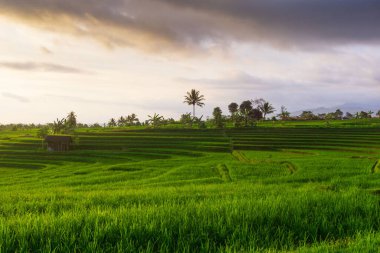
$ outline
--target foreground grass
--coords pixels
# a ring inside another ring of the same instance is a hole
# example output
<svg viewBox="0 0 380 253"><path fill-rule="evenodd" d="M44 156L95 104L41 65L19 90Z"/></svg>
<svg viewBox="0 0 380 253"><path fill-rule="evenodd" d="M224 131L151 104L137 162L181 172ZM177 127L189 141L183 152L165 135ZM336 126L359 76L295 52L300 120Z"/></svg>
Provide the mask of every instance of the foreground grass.
<svg viewBox="0 0 380 253"><path fill-rule="evenodd" d="M339 130L333 129L264 129L218 131L217 130L197 131L192 130L124 131L86 131L79 133L79 143L76 150L66 153L50 153L40 150L40 142L26 133L2 133L0 168L0 252L226 252L250 251L267 252L376 252L380 245L380 235L379 174L372 168L379 158L380 144L380 129Z"/></svg>
<svg viewBox="0 0 380 253"><path fill-rule="evenodd" d="M118 191L114 192L98 191L87 193L73 193L69 194L47 193L43 195L30 195L25 193L17 196L7 196L1 200L11 203L14 208L4 207L2 220L0 232L3 250L8 252L21 251L55 250L60 251L76 250L83 251L146 251L211 251L269 249L291 250L301 246L330 242L357 237L363 234L367 236L376 232L379 227L379 209L374 196L364 196L358 189L351 189L344 193L317 193L315 187L309 186L310 189L284 190L276 192L272 186L240 186L238 192L234 191L236 184L226 187L205 186L201 187L186 187L180 191L175 188L162 189L158 192L154 189L139 191ZM9 199L17 197L17 204ZM225 193L230 195L222 195L220 191Z"/></svg>

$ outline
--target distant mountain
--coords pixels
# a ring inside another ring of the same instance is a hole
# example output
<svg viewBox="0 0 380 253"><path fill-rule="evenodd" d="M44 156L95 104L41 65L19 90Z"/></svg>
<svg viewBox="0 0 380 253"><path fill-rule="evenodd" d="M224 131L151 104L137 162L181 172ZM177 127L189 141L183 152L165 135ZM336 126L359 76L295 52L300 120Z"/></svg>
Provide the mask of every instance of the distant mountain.
<svg viewBox="0 0 380 253"><path fill-rule="evenodd" d="M354 113L362 111L370 111L370 110L376 113L380 108L380 102L372 102L367 104L355 103L346 103L338 106L330 107L321 107L310 109L306 109L298 111L292 112L291 115L294 116L300 115L303 111L311 111L315 114L320 114L325 113L334 112L338 109L339 109L345 113L347 112Z"/></svg>

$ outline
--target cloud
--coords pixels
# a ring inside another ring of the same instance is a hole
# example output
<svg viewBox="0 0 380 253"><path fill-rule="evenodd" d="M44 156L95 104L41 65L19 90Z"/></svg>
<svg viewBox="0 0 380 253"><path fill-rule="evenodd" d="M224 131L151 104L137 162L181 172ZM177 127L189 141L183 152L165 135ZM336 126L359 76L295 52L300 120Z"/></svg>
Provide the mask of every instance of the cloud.
<svg viewBox="0 0 380 253"><path fill-rule="evenodd" d="M16 100L23 103L28 103L31 101L28 98L14 94L6 92L3 92L2 95L4 97Z"/></svg>
<svg viewBox="0 0 380 253"><path fill-rule="evenodd" d="M85 72L81 70L76 68L75 68L62 65L47 63L27 62L0 62L0 68L4 68L23 71L35 71L48 72L65 73L76 74Z"/></svg>
<svg viewBox="0 0 380 253"><path fill-rule="evenodd" d="M53 54L53 52L49 49L46 47L41 47L40 50L42 53L47 54Z"/></svg>
<svg viewBox="0 0 380 253"><path fill-rule="evenodd" d="M189 83L200 84L206 84L214 89L232 90L249 91L253 90L260 91L274 91L285 87L292 88L300 88L304 87L308 84L304 83L294 80L287 80L271 78L262 78L249 74L245 72L239 72L232 75L222 78L202 78L198 79L186 78L180 78L178 81Z"/></svg>
<svg viewBox="0 0 380 253"><path fill-rule="evenodd" d="M88 0L84 1L72 0L20 0L16 1L0 0L0 14L13 18L33 26L61 33L69 33L74 35L94 38L109 47L120 46L136 47L148 50L160 50L207 49L214 46L227 46L232 42L258 42L284 48L323 48L327 46L333 46L351 44L363 44L380 43L380 2L376 0L259 0L138 0Z"/></svg>
<svg viewBox="0 0 380 253"><path fill-rule="evenodd" d="M129 99L128 102L118 100L114 100L94 99L68 95L46 94L43 96L47 98L52 98L68 102L72 103L87 104L98 105L111 106L115 106L125 108L137 108L145 110L151 110L153 107L156 110L168 110L173 109L173 105L172 101L166 101L158 99L154 99L147 102L143 102L138 99Z"/></svg>

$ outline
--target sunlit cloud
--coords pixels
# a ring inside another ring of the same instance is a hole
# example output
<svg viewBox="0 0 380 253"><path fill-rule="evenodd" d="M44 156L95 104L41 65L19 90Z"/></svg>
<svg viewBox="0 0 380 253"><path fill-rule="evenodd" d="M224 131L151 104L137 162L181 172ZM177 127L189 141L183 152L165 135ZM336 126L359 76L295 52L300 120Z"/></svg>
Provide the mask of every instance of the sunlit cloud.
<svg viewBox="0 0 380 253"><path fill-rule="evenodd" d="M13 93L3 92L2 95L3 97L15 100L22 103L29 103L30 101L31 100L26 97L14 94Z"/></svg>
<svg viewBox="0 0 380 253"><path fill-rule="evenodd" d="M46 54L50 55L48 54L53 54L53 52L49 49L46 47L41 47L40 50L42 53Z"/></svg>
<svg viewBox="0 0 380 253"><path fill-rule="evenodd" d="M84 73L84 71L83 70L67 66L60 65L56 64L47 63L29 62L0 62L0 68L5 68L14 70L25 71L35 71L48 72L65 73L76 74L80 73Z"/></svg>

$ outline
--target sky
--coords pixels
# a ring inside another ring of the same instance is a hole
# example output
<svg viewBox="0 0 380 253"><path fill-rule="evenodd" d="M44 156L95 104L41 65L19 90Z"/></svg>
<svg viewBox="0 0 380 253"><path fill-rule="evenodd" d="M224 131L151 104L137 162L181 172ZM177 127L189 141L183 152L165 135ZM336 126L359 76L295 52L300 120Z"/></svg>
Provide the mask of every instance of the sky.
<svg viewBox="0 0 380 253"><path fill-rule="evenodd" d="M142 120L155 113L168 117L178 118L183 113L191 112L191 107L183 103L185 93L192 89L200 90L206 99L204 108L197 108L197 115L210 116L214 107L219 106L226 115L228 103L260 98L265 98L277 108L284 104L290 112L308 108L327 107L350 103L372 104L380 102L380 4L378 0L162 0L0 0L0 123L47 123L66 116L70 111L76 112L79 121L85 123L106 122L111 118L136 113Z"/></svg>

